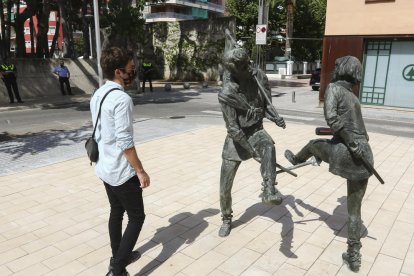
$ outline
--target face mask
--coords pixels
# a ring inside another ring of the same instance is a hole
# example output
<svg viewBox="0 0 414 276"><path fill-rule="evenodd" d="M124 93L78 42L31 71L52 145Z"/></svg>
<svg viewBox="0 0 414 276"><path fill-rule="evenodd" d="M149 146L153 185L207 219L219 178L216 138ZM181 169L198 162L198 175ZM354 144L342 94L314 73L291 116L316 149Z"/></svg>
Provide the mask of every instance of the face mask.
<svg viewBox="0 0 414 276"><path fill-rule="evenodd" d="M125 78L121 76L121 77L123 81L125 86L132 84L134 82L136 75L136 71L135 69L128 73L126 72L122 69L120 70L124 71L122 72L128 76L128 77Z"/></svg>

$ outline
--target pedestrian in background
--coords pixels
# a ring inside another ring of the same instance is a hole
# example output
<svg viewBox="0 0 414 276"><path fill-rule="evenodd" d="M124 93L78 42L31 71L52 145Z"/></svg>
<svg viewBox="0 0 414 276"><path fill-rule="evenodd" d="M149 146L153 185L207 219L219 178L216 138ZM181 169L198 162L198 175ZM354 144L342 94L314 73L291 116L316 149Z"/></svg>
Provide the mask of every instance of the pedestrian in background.
<svg viewBox="0 0 414 276"><path fill-rule="evenodd" d="M0 71L1 77L7 89L10 101L10 105L14 103L14 97L16 98L19 103L23 103L19 94L19 92L17 82L17 71L16 67L13 63L9 62L9 58L5 58L0 66ZM14 95L13 97L12 89L13 89Z"/></svg>
<svg viewBox="0 0 414 276"><path fill-rule="evenodd" d="M64 65L64 61L62 60L61 59L60 63L53 71L59 78L60 87L62 95L66 95L64 88L64 83L66 86L66 88L69 95L73 95L71 91L70 82L69 83L70 76L70 72L67 66Z"/></svg>
<svg viewBox="0 0 414 276"><path fill-rule="evenodd" d="M148 59L144 59L143 64L142 62L143 76L142 91L145 92L145 82L148 81L149 83L150 88L150 92L153 92L152 81L152 71L153 69L152 64Z"/></svg>
<svg viewBox="0 0 414 276"><path fill-rule="evenodd" d="M133 250L141 230L145 217L142 190L150 185L150 179L138 157L133 138L133 102L130 96L125 92L124 88L133 83L136 75L135 66L132 52L116 47L112 47L102 51L101 65L104 76L107 80L105 84L96 91L91 99L90 105L92 116L92 121L101 125L96 128L95 136L99 150L99 159L95 168L96 175L103 181L109 201L111 210L108 224L112 255L107 276L129 275L126 270L126 266L140 258L140 253ZM122 235L122 223L125 210L128 216L128 223ZM96 119L101 105L100 120ZM102 105L102 99L107 95Z"/></svg>

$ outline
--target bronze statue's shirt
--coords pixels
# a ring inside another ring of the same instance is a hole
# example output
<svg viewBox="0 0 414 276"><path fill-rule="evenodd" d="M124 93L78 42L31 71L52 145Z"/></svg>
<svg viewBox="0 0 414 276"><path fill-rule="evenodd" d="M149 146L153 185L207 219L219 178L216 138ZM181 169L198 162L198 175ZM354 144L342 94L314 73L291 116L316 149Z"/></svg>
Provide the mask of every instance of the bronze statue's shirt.
<svg viewBox="0 0 414 276"><path fill-rule="evenodd" d="M334 133L334 136L331 141L333 145L329 160L330 166L329 170L335 174L351 180L360 180L368 178L371 174L363 165L361 160L354 158L339 135L339 131L343 129L351 138L351 140L361 145L365 157L373 165L373 156L372 151L368 143L368 137L362 116L361 107L359 100L352 92L352 85L344 81L338 81L330 84L327 88L325 96L324 109L325 118L327 123Z"/></svg>
<svg viewBox="0 0 414 276"><path fill-rule="evenodd" d="M220 92L218 97L221 104L224 119L228 133L223 148L223 158L231 160L240 161L251 158L250 154L237 143L244 135L253 147L260 139L268 139L274 143L272 139L263 128L263 118L270 113L266 108L267 104L265 99L258 90L258 86L252 75L246 74L247 77L240 81L233 79L227 71L224 76L223 88ZM257 75L258 80L262 83L267 93L270 99L271 95L267 77L263 71L258 70Z"/></svg>

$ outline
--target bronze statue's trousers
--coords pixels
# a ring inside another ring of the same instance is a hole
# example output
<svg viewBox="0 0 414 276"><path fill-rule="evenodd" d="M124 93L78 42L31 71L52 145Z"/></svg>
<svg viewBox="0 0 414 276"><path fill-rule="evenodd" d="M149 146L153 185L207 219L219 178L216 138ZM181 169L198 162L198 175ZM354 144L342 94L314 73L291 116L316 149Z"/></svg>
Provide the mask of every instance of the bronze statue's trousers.
<svg viewBox="0 0 414 276"><path fill-rule="evenodd" d="M368 179L366 179L359 181L353 181L347 180L347 198L348 220L348 247L352 249L354 246L358 253L361 246L360 240L361 234L362 221L361 218L361 210L362 200L364 196L367 187Z"/></svg>
<svg viewBox="0 0 414 276"><path fill-rule="evenodd" d="M221 170L220 185L220 203L223 219L231 219L232 215L232 199L231 192L235 176L238 169L240 165L241 161L236 161L224 159L223 158ZM259 154L262 161L260 167L261 174L265 185L274 185L276 180L276 155L274 146L273 141L266 141L261 141L255 144L255 148Z"/></svg>

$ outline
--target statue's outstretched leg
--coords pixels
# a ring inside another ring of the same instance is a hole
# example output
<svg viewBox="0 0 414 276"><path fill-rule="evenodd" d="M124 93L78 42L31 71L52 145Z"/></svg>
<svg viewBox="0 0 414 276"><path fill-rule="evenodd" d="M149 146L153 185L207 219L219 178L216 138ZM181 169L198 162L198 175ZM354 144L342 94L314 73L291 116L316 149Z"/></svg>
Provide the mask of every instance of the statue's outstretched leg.
<svg viewBox="0 0 414 276"><path fill-rule="evenodd" d="M348 220L348 238L347 242L348 246L347 252L343 253L342 257L344 261L353 272L358 272L361 265L361 258L360 249L362 245L360 241L361 233L362 220L361 219L361 206L363 197L365 193L367 187L368 179L360 181L347 181L347 188L348 194L347 198Z"/></svg>
<svg viewBox="0 0 414 276"><path fill-rule="evenodd" d="M239 161L235 161L223 159L222 163L220 181L220 203L223 223L219 230L219 236L224 237L229 235L231 230L232 212L232 207L231 209L232 201L231 192L233 184L234 179L238 168L241 162Z"/></svg>
<svg viewBox="0 0 414 276"><path fill-rule="evenodd" d="M316 139L308 142L308 144L303 147L296 155L291 151L287 149L285 152L285 157L291 164L296 165L304 162L308 159L313 156L320 162L320 160L325 161L323 162L329 163L329 159L331 147L330 140L324 139Z"/></svg>
<svg viewBox="0 0 414 276"><path fill-rule="evenodd" d="M281 193L276 189L275 185L277 184L276 179L276 158L275 147L272 141L262 141L259 145L259 150L258 150L262 160L260 169L263 180L262 185L262 202L267 204L280 205L283 200Z"/></svg>

